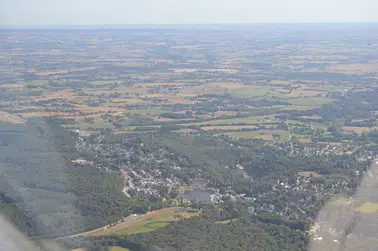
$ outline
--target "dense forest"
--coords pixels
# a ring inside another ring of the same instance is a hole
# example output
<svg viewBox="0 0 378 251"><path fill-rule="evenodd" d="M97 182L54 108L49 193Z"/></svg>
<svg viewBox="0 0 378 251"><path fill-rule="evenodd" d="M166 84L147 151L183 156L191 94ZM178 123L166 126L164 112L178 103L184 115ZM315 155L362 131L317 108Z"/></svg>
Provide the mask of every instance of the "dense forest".
<svg viewBox="0 0 378 251"><path fill-rule="evenodd" d="M145 251L160 250L180 250L184 251L188 250L249 250L253 251L262 250L305 250L309 238L303 232L298 230L295 225L277 219L263 222L263 217L258 218L250 216L243 208L238 205L240 212L239 219L223 223L218 221L232 209L225 207L221 209L208 205L204 205L202 216L191 219L173 223L162 229L146 234L139 234L125 237L121 236L97 237L91 238L81 237L70 239L61 240L60 243L69 248L85 247L88 250L97 250L101 247L118 246L129 248L136 251L141 250Z"/></svg>
<svg viewBox="0 0 378 251"><path fill-rule="evenodd" d="M95 228L114 221L139 209L144 200L134 200L126 198L122 192L122 183L121 176L116 172L109 172L89 166L79 165L71 161L78 158L79 154L76 149L77 134L63 129L59 126L41 121L33 121L26 125L18 125L2 123L0 129L0 148L1 154L0 159L1 171L0 182L1 200L0 204L1 212L14 222L24 232L32 236L58 236Z"/></svg>

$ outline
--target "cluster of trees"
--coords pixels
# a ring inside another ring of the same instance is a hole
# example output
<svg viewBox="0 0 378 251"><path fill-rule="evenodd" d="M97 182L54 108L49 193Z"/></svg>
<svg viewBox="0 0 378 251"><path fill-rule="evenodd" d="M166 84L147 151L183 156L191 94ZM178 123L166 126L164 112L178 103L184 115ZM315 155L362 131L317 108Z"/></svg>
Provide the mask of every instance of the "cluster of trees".
<svg viewBox="0 0 378 251"><path fill-rule="evenodd" d="M292 227L277 220L263 222L247 213L242 215L239 219L232 220L227 223L218 223L221 218L221 212L227 209L215 207L208 205L202 209L202 216L197 217L190 219L185 219L178 222L171 223L166 227L149 233L126 236L116 236L88 238L80 238L60 240L62 244L69 248L90 247L98 245L109 246L119 246L128 248L134 251L143 250L210 250L298 250L305 250L308 240L303 231L299 230L293 223Z"/></svg>
<svg viewBox="0 0 378 251"><path fill-rule="evenodd" d="M63 130L60 126L32 119L27 125L1 124L0 143L2 154L0 162L3 173L0 184L0 209L7 215L24 231L33 236L56 236L95 228L115 221L134 212L141 213L168 206L158 198L126 198L122 192L123 183L119 174L87 166L76 165L71 161L81 157L75 146L77 141L76 134ZM329 156L322 158L311 156L289 156L290 147L283 142L280 148L267 145L260 141L253 141L240 142L242 147L234 147L230 138L216 138L204 136L182 136L162 131L151 134L130 134L123 137L104 131L105 149L106 156L98 155L108 167L115 168L118 164L113 161L121 151L111 148L122 143L125 148L135 150L128 160L129 165L136 169L159 169L164 177L178 177L188 184L195 178L204 178L209 180L209 186L218 188L223 192L227 190L237 194L245 193L248 197L255 197L271 191L277 180L287 178L290 184L294 184L297 171L315 171L325 176L315 181L331 189L335 180L343 180L348 184L355 170L364 171L369 163L358 163L353 156ZM261 237L252 230L260 224L270 225L272 229L267 229L267 234L274 229L273 225L302 230L306 228L304 223L293 222L268 216L261 218L255 218L231 223L232 227L228 225L214 224L214 217L209 221L183 220L183 226L179 223L147 235L149 239L138 240L135 245L145 249L144 243L155 243L159 246L174 247L183 241L183 237L175 236L176 243L157 235L163 231L166 236L189 229L185 238L198 238L191 231L202 229L214 234L213 238L226 238L222 233L227 233L234 238L245 228L252 232L244 238L255 240ZM278 209L286 208L288 202L299 201L305 198L305 203L313 203L311 195L298 192L277 191L268 197L259 199L253 205L260 214L259 208L272 204ZM195 247L205 250L217 245L206 238L199 246L189 241L183 250ZM229 206L228 217L219 217L220 220L244 216L239 207ZM164 161L151 165L148 160L164 149ZM313 208L309 215L315 215L323 202L321 198L315 201L320 205ZM238 244L231 241L232 245L222 244L226 248L238 248ZM87 153L86 159L96 159L95 153ZM358 186L358 181L350 183L351 188ZM247 240L239 249L251 244ZM371 132L370 138L374 138L376 132ZM242 173L236 165L244 167ZM124 243L135 243L128 239ZM88 139L96 141L96 136ZM174 170L173 165L181 166ZM267 245L263 240L261 246Z"/></svg>
<svg viewBox="0 0 378 251"><path fill-rule="evenodd" d="M128 198L122 193L123 181L121 175L115 172L108 172L104 169L98 169L88 165L78 165L71 161L82 157L76 148L77 137L75 133L64 130L58 125L38 120L30 120L27 125L20 125L1 123L0 136L0 166L1 170L0 183L0 210L24 232L32 236L56 236L69 234L99 227L116 221L123 217L135 212L145 212L152 208L156 209L168 206L160 200L151 201L146 198Z"/></svg>

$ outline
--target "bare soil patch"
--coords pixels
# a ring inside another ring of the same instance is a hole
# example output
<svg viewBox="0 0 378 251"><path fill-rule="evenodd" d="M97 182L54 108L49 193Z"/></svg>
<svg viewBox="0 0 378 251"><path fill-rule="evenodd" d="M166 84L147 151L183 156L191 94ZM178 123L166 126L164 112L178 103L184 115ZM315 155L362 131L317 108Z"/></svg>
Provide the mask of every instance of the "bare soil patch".
<svg viewBox="0 0 378 251"><path fill-rule="evenodd" d="M250 129L255 129L258 127L254 125L241 125L239 126L205 126L200 128L200 129L205 131L216 130L233 130Z"/></svg>
<svg viewBox="0 0 378 251"><path fill-rule="evenodd" d="M16 115L1 111L0 112L0 120L3 121L4 121L17 124L22 124L26 121L24 119Z"/></svg>
<svg viewBox="0 0 378 251"><path fill-rule="evenodd" d="M364 132L368 132L372 129L370 127L366 127L350 126L344 126L343 129L344 131L349 132L354 132L358 134L359 135L360 135Z"/></svg>

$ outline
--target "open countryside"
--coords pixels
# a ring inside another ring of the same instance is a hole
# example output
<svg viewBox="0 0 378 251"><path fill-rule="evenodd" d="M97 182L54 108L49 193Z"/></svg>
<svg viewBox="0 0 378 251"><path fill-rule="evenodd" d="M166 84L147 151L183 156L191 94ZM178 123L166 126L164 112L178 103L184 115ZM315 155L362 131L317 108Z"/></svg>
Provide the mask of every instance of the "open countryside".
<svg viewBox="0 0 378 251"><path fill-rule="evenodd" d="M167 208L156 211L146 213L148 214L138 216L123 223L113 226L108 226L100 230L92 232L86 233L84 235L94 236L109 235L115 234L118 235L126 235L147 232L153 231L157 229L165 226L171 222L186 218L190 218L199 215L199 212L195 210L185 209L181 207L175 207L171 208Z"/></svg>
<svg viewBox="0 0 378 251"><path fill-rule="evenodd" d="M46 250L104 251L209 250L229 251L292 250L331 250L376 250L374 244L378 238L378 206L376 158L378 154L378 84L377 57L378 25L358 24L250 24L252 25L144 26L83 29L0 29L0 212L21 231L38 244L46 243Z"/></svg>

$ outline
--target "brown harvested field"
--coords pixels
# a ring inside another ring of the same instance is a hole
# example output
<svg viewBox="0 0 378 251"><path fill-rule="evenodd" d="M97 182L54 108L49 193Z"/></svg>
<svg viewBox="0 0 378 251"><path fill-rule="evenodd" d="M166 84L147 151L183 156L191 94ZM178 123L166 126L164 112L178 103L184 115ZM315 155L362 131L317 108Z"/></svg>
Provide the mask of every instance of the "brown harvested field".
<svg viewBox="0 0 378 251"><path fill-rule="evenodd" d="M94 113L101 112L121 112L125 111L125 109L121 107L120 108L116 107L105 106L93 107L84 105L76 104L75 105L76 109L83 112L96 112Z"/></svg>
<svg viewBox="0 0 378 251"><path fill-rule="evenodd" d="M218 68L220 69L206 69L203 71L214 72L220 72L234 74L232 73L237 73L238 71L239 70L231 69L224 69Z"/></svg>
<svg viewBox="0 0 378 251"><path fill-rule="evenodd" d="M168 101L164 103L169 104L194 104L198 102L196 100L182 99L168 99Z"/></svg>
<svg viewBox="0 0 378 251"><path fill-rule="evenodd" d="M138 98L111 98L108 100L114 103L117 103L132 104L146 103L150 103L149 101L145 101Z"/></svg>
<svg viewBox="0 0 378 251"><path fill-rule="evenodd" d="M237 114L237 112L233 111L218 111L213 114L217 117L222 116L233 116Z"/></svg>
<svg viewBox="0 0 378 251"><path fill-rule="evenodd" d="M233 130L250 129L255 129L258 127L254 125L241 125L239 126L204 126L199 129L206 131L215 130Z"/></svg>
<svg viewBox="0 0 378 251"><path fill-rule="evenodd" d="M0 112L0 120L2 121L18 124L22 124L26 121L24 119L16 115L1 111Z"/></svg>
<svg viewBox="0 0 378 251"><path fill-rule="evenodd" d="M111 246L109 249L109 251L130 251L130 249L121 247L119 246Z"/></svg>
<svg viewBox="0 0 378 251"><path fill-rule="evenodd" d="M97 85L104 85L109 84L114 82L112 81L103 81L99 80L101 81L94 81L90 82L90 84ZM118 81L113 81L116 82Z"/></svg>
<svg viewBox="0 0 378 251"><path fill-rule="evenodd" d="M161 117L160 118L157 116L156 115L153 119L156 121L160 122L175 121L179 122L182 121L188 121L193 120L193 118L177 119L173 119Z"/></svg>
<svg viewBox="0 0 378 251"><path fill-rule="evenodd" d="M175 72L176 73L190 73L199 71L201 69L195 68L168 68L168 70L171 70Z"/></svg>
<svg viewBox="0 0 378 251"><path fill-rule="evenodd" d="M185 85L185 83L181 83L167 82L158 82L160 83L156 82L158 83L146 83L140 84L137 86L149 87L164 86L181 87Z"/></svg>
<svg viewBox="0 0 378 251"><path fill-rule="evenodd" d="M80 68L63 70L47 71L36 71L35 74L39 76L46 76L58 74L64 74L74 72L85 70L92 70L97 68L99 67L87 67L85 68Z"/></svg>
<svg viewBox="0 0 378 251"><path fill-rule="evenodd" d="M312 141L312 139L310 138L297 138L298 142L305 143L311 143Z"/></svg>
<svg viewBox="0 0 378 251"><path fill-rule="evenodd" d="M38 112L36 112L18 113L16 114L18 115L25 119L35 117L51 117L70 118L77 119L94 118L98 118L100 117L107 112L111 111L110 115L115 116L122 116L123 114L123 109L120 111L107 109L107 107L102 107L95 111L91 110L86 112L94 112L94 114L79 115L74 113L68 112L58 112L50 111L52 112L40 110L42 111ZM117 109L119 108L114 108Z"/></svg>
<svg viewBox="0 0 378 251"><path fill-rule="evenodd" d="M321 118L322 117L317 115L314 115L310 116L302 116L299 118L308 119L317 120Z"/></svg>
<svg viewBox="0 0 378 251"><path fill-rule="evenodd" d="M160 122L175 121L175 119L166 118L162 117L154 116L156 117L153 117L154 120Z"/></svg>
<svg viewBox="0 0 378 251"><path fill-rule="evenodd" d="M27 113L17 113L17 115L25 119L31 118L34 117L41 117L41 113L39 112L29 112Z"/></svg>
<svg viewBox="0 0 378 251"><path fill-rule="evenodd" d="M358 134L359 135L360 135L364 132L368 132L373 128L369 127L365 127L351 126L344 126L343 129L344 131L349 132L354 132Z"/></svg>
<svg viewBox="0 0 378 251"><path fill-rule="evenodd" d="M93 231L88 232L87 234L85 233L81 234L84 235L95 236L110 235L120 230L125 229L136 227L141 227L144 223L145 222L149 221L149 219L154 219L158 220L160 219L166 221L175 221L174 217L173 216L175 215L175 211L177 210L184 209L181 207L173 207L169 208L165 208L160 210L149 212L138 219L123 223L113 227L106 227L99 230ZM185 214L181 215L185 218L189 218L193 216L194 215L190 215Z"/></svg>
<svg viewBox="0 0 378 251"><path fill-rule="evenodd" d="M356 63L354 64L346 64L330 66L327 70L330 71L339 72L356 74L361 73L374 73L378 72L378 64L376 63L370 63L372 64L366 63Z"/></svg>
<svg viewBox="0 0 378 251"><path fill-rule="evenodd" d="M49 116L57 116L61 117L70 116L74 113L58 112L53 112L42 111L38 112L30 113L32 114L35 116L37 114L42 117ZM30 114L28 113L24 113L24 115L25 115Z"/></svg>
<svg viewBox="0 0 378 251"><path fill-rule="evenodd" d="M86 115L80 115L82 116L76 115L64 116L64 118L82 119L89 118L98 118L102 116L105 112L101 112L103 113L90 114ZM124 113L120 112L115 112L117 113L111 113L112 116L120 116ZM125 119L127 119L126 116Z"/></svg>
<svg viewBox="0 0 378 251"><path fill-rule="evenodd" d="M226 88L221 88L223 87L217 88L201 87L197 87L196 88L186 89L181 92L182 93L177 94L182 97L194 97L198 95L211 94L224 94L224 93L226 90Z"/></svg>
<svg viewBox="0 0 378 251"><path fill-rule="evenodd" d="M275 88L273 91L273 93L283 94L287 95L285 94L290 94L290 90L282 88Z"/></svg>
<svg viewBox="0 0 378 251"><path fill-rule="evenodd" d="M79 97L73 94L71 90L67 89L66 90L58 91L54 92L46 93L41 97L34 97L33 99L36 101L44 101L52 99L66 99L73 100L80 99Z"/></svg>
<svg viewBox="0 0 378 251"><path fill-rule="evenodd" d="M214 88L233 89L237 89L245 87L245 85L241 83L234 83L230 82L232 83L211 83L205 84L209 87Z"/></svg>
<svg viewBox="0 0 378 251"><path fill-rule="evenodd" d="M0 87L2 87L12 89L22 89L24 85L22 84L1 84Z"/></svg>
<svg viewBox="0 0 378 251"><path fill-rule="evenodd" d="M323 176L319 174L320 173L309 171L302 171L304 172L300 172L296 173L300 176L307 177L313 176L311 177L315 178L319 178Z"/></svg>
<svg viewBox="0 0 378 251"><path fill-rule="evenodd" d="M364 119L352 119L352 122L363 122L367 120Z"/></svg>
<svg viewBox="0 0 378 251"><path fill-rule="evenodd" d="M85 89L85 93L96 95L107 94L116 94L114 93L125 94L136 93L143 94L148 90L147 88L139 87L130 87L132 88L122 89L111 89L91 88Z"/></svg>

